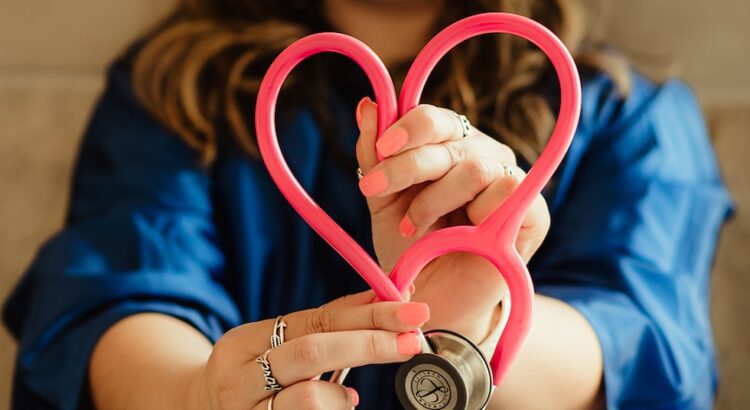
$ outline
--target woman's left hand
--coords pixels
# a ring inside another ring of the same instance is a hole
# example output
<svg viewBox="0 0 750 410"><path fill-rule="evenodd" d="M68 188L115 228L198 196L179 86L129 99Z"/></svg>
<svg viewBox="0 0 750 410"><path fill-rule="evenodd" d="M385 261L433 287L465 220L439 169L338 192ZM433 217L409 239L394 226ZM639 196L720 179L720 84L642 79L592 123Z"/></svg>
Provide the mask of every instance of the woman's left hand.
<svg viewBox="0 0 750 410"><path fill-rule="evenodd" d="M406 114L390 127L376 143L377 113L375 102L364 98L357 108L357 119L361 134L357 144L357 159L364 174L359 188L366 197L371 214L374 246L378 260L385 272L390 272L401 254L417 239L434 230L453 225L480 224L509 196L526 174L516 166L516 159L511 149L473 127L469 135L464 138L463 128L457 114L450 110L428 105L420 105ZM455 330L480 343L488 335L498 312L498 304L505 292L504 282L494 267L481 257L470 254L449 254L435 260L422 271L415 282L416 292L411 299L428 303L431 308L431 319L426 328L441 328ZM548 230L550 218L546 203L540 194L526 214L516 242L518 253L527 262L541 244ZM376 150L386 159L378 163Z"/></svg>

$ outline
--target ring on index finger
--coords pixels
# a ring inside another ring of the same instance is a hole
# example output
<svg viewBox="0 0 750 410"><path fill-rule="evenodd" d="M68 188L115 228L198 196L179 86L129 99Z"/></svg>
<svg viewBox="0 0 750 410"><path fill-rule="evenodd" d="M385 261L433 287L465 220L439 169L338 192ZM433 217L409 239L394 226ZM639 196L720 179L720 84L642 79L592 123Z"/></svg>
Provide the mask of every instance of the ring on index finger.
<svg viewBox="0 0 750 410"><path fill-rule="evenodd" d="M283 319L283 316L279 315L276 319L274 325L273 334L271 338L271 348L275 348L283 344L285 340L284 329L288 326Z"/></svg>
<svg viewBox="0 0 750 410"><path fill-rule="evenodd" d="M265 391L276 392L283 390L283 386L279 384L273 375L271 370L271 366L268 359L269 352L273 349L268 349L264 354L256 358L256 362L258 362L261 366L266 384L264 388Z"/></svg>

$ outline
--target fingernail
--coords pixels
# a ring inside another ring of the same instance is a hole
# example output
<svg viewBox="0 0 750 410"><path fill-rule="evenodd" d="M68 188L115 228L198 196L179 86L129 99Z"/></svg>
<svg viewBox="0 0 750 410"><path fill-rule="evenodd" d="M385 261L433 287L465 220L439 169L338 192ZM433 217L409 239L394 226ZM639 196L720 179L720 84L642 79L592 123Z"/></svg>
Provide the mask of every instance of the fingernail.
<svg viewBox="0 0 750 410"><path fill-rule="evenodd" d="M401 221L399 225L399 230L402 236L406 238L412 237L416 233L416 228L408 215L406 215Z"/></svg>
<svg viewBox="0 0 750 410"><path fill-rule="evenodd" d="M430 314L428 305L424 303L410 303L400 306L397 310L397 316L400 322L406 325L420 327L429 320Z"/></svg>
<svg viewBox="0 0 750 410"><path fill-rule="evenodd" d="M415 292L416 288L414 284L412 284L414 283L410 284L409 288L409 292L412 296Z"/></svg>
<svg viewBox="0 0 750 410"><path fill-rule="evenodd" d="M368 97L363 97L359 102L356 108L355 112L357 124L359 128L361 128L362 116L362 108L364 104L365 103L372 100Z"/></svg>
<svg viewBox="0 0 750 410"><path fill-rule="evenodd" d="M387 179L383 170L377 170L369 173L362 178L359 183L359 187L362 193L366 196L370 196L378 194L384 191L388 187L388 183Z"/></svg>
<svg viewBox="0 0 750 410"><path fill-rule="evenodd" d="M346 387L346 389L350 395L351 397L351 402L353 406L357 406L359 403L359 396L356 390L350 387Z"/></svg>
<svg viewBox="0 0 750 410"><path fill-rule="evenodd" d="M403 333L397 336L397 345L399 353L405 355L412 355L421 353L421 344L418 336L412 333Z"/></svg>
<svg viewBox="0 0 750 410"><path fill-rule="evenodd" d="M376 148L380 154L387 157L395 153L407 144L408 135L405 129L398 127L397 128L391 129L385 132L376 142Z"/></svg>

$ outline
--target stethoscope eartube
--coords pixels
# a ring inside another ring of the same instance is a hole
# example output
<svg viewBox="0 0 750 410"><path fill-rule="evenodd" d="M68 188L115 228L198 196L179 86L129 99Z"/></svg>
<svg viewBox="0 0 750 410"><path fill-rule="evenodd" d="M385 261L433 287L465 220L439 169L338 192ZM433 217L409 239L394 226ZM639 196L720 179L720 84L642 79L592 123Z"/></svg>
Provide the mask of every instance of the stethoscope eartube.
<svg viewBox="0 0 750 410"><path fill-rule="evenodd" d="M421 353L401 365L396 373L395 387L398 399L405 410L455 410L484 409L489 401L493 388L493 378L489 364L478 347L468 339L458 333L446 330L434 330L424 333L432 349L432 353Z"/></svg>
<svg viewBox="0 0 750 410"><path fill-rule="evenodd" d="M507 320L488 364L482 352L468 339L452 331L438 330L425 333L423 352L402 365L398 372L396 387L401 404L407 409L428 410L450 409L481 410L487 405L494 385L500 383L520 349L530 328L534 295L533 284L525 263L514 246L523 217L562 161L577 128L581 104L580 80L573 58L559 39L549 30L531 19L507 13L485 13L460 20L444 29L428 43L415 60L405 79L398 102L391 77L381 60L363 43L349 36L336 33L318 33L303 38L290 45L272 63L259 88L255 116L257 140L262 158L272 178L289 203L311 227L344 258L373 290L380 301L403 301L402 296L425 266L436 258L450 253L463 252L481 256L495 266L505 281L513 308L504 302L503 309L508 308ZM276 104L283 82L298 63L311 56L323 52L339 53L351 58L363 69L373 87L378 113L378 137L403 114L416 107L429 74L441 58L454 46L471 37L492 33L505 33L520 36L535 44L549 57L560 81L560 107L559 116L547 145L528 174L511 194L484 222L476 226L454 226L434 231L416 241L402 254L389 275L312 199L292 173L282 154L277 137L275 123ZM346 370L334 379L343 381Z"/></svg>

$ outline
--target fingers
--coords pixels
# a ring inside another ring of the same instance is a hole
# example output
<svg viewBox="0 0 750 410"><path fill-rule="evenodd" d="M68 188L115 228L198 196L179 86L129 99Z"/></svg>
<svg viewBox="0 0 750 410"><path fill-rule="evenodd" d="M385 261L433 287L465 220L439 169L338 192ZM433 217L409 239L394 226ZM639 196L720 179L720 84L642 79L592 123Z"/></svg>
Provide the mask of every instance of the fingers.
<svg viewBox="0 0 750 410"><path fill-rule="evenodd" d="M365 175L359 185L363 194L368 197L383 197L406 189L417 184L440 179L461 162L481 157L491 157L500 162L515 165L516 159L511 149L475 129L469 138L463 138L463 129L458 116L453 111L428 105L420 105L405 115L386 131L376 144L377 114L375 104L366 97L357 107L357 118L360 134L357 144L357 159ZM375 148L382 156L389 157L378 164Z"/></svg>
<svg viewBox="0 0 750 410"><path fill-rule="evenodd" d="M417 329L429 320L429 308L427 304L421 303L380 302L366 305L347 307L333 307L325 306L315 309L293 313L285 318L288 324L287 331L287 339L293 339L315 333L325 333L355 330L375 329L396 332L405 332Z"/></svg>
<svg viewBox="0 0 750 410"><path fill-rule="evenodd" d="M386 157L428 144L433 144L463 138L463 129L457 114L450 110L429 105L419 105L406 114L383 133L376 143L377 150L382 156Z"/></svg>
<svg viewBox="0 0 750 410"><path fill-rule="evenodd" d="M318 308L295 312L284 316L285 327L284 331L286 342L307 335L317 333L325 333L358 330L384 330L394 332L407 332L417 329L429 320L430 315L428 305L424 303L412 303L390 302L369 303L375 295L370 291L343 298ZM256 357L270 347L270 340L274 329L275 319L269 319L240 326L231 330L225 343L232 343L241 347L251 357ZM267 338L257 336L267 334Z"/></svg>
<svg viewBox="0 0 750 410"><path fill-rule="evenodd" d="M548 207L542 195L537 195L524 216L516 243L516 249L527 263L543 241L538 239L545 237L550 225L550 217ZM466 207L466 213L473 224L480 224L488 218L516 188L525 177L525 173L515 166L512 177L501 178L495 181L483 191L470 203Z"/></svg>
<svg viewBox="0 0 750 410"><path fill-rule="evenodd" d="M311 379L320 374L337 369L358 367L369 364L404 362L421 351L421 343L418 336L412 333L397 333L378 330L358 330L341 332L311 334L288 342L270 351L268 358L273 375L282 386L290 386L295 383ZM261 386L265 384L261 367L253 361L249 365L248 374L258 381L253 385Z"/></svg>
<svg viewBox="0 0 750 410"><path fill-rule="evenodd" d="M506 175L505 166L493 158L481 157L461 162L452 169L442 178L426 187L414 197L400 225L401 234L406 237L421 234L431 226L440 218L464 206L474 200L476 196L497 180L505 178L515 181L513 176Z"/></svg>
<svg viewBox="0 0 750 410"><path fill-rule="evenodd" d="M525 172L519 168L513 167L513 176L509 176L494 181L484 190L470 203L466 207L466 213L472 223L476 225L483 223L502 203L516 188L525 177Z"/></svg>
<svg viewBox="0 0 750 410"><path fill-rule="evenodd" d="M478 158L489 157L500 163L515 164L515 157L510 149L487 136L483 134L478 134L469 138L446 142L439 144L427 144L387 158L369 170L360 182L360 189L366 197L381 197L402 191L416 184L439 179L448 173L452 168L465 161L474 160Z"/></svg>
<svg viewBox="0 0 750 410"><path fill-rule="evenodd" d="M426 187L415 196L399 226L402 236L409 237L421 234L440 218L455 210L465 206L467 216L473 224L478 225L484 222L512 193L525 177L525 172L518 167L508 165L513 175L508 175L504 164L498 162L493 158L478 158L461 162L440 179ZM550 218L546 203L542 196L538 195L524 216L516 244L518 251L527 262L541 244L540 238L545 236L549 228Z"/></svg>
<svg viewBox="0 0 750 410"><path fill-rule="evenodd" d="M290 386L297 382L309 380L318 375L335 369L361 366L366 364L385 363L404 361L421 350L420 339L412 332L429 320L429 306L424 303L411 303L391 302L369 303L374 294L370 291L343 298L320 308L297 312L284 316L286 342L269 351L275 320L267 320L239 326L226 333L215 345L210 359L212 380L219 386L230 385L235 400L249 400L252 404L264 399L269 395L263 388L266 384L264 369L265 363L258 362L257 357L265 358L271 366L270 373L282 386Z"/></svg>
<svg viewBox="0 0 750 410"><path fill-rule="evenodd" d="M273 410L296 410L313 409L317 410L321 409L348 410L359 404L359 397L357 393L354 389L337 384L324 381L307 381L289 386L278 393L274 399L273 404ZM254 407L254 410L267 410L269 407L268 402L272 399L269 397Z"/></svg>

